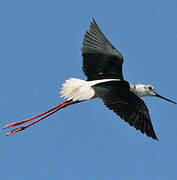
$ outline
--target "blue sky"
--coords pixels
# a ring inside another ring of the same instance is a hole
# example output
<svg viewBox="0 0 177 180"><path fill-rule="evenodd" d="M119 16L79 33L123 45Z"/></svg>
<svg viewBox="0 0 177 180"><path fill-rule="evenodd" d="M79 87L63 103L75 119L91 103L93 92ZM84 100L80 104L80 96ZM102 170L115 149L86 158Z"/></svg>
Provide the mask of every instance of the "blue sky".
<svg viewBox="0 0 177 180"><path fill-rule="evenodd" d="M24 180L38 179L49 180L72 180L105 180L130 179L135 180L140 179L177 180L177 106L156 98L143 98L149 109L155 131L161 142L155 141L138 132L105 107L100 99L96 99L69 107L57 113L33 127L10 137L4 136L8 131L1 129L5 125L15 121L22 120L42 112L64 100L59 97L59 91L64 80L70 77L85 78L81 70L81 47L84 34L88 27L93 16L102 30L115 47L121 51L125 59L123 69L125 79L134 84L139 83L149 83L153 85L158 93L177 102L177 85L176 81L177 75L177 55L176 51L177 43L177 1L173 0L150 1L134 0L101 1L93 0L86 1L50 0L33 0L29 1L19 0L0 1L0 77L1 81L0 92L1 123L0 138L1 146L0 161L0 179L9 180L13 179Z"/></svg>

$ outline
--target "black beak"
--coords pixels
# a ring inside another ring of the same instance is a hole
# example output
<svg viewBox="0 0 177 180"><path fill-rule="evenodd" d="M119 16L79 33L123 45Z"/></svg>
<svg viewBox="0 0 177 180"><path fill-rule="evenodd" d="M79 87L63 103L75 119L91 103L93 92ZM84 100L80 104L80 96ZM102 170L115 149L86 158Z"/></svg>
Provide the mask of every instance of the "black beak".
<svg viewBox="0 0 177 180"><path fill-rule="evenodd" d="M177 104L177 103L171 100L159 95L160 94L155 93L155 96L165 100L175 104Z"/></svg>

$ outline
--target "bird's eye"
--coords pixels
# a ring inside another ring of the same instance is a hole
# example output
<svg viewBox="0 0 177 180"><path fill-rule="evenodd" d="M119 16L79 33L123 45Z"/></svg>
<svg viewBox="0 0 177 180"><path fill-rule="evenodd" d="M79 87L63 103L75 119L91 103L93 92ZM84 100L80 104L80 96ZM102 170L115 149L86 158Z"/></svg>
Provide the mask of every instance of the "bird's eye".
<svg viewBox="0 0 177 180"><path fill-rule="evenodd" d="M150 85L149 88L149 90L152 90L153 89Z"/></svg>

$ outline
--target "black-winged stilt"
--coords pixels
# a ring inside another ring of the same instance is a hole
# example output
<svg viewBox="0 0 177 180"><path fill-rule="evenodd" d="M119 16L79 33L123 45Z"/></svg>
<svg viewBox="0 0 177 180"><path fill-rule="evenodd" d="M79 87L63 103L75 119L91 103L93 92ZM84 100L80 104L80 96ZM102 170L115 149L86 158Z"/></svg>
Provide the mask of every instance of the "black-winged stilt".
<svg viewBox="0 0 177 180"><path fill-rule="evenodd" d="M151 119L147 108L141 97L148 96L155 96L176 104L177 103L173 101L161 96L155 92L153 86L148 84L141 84L133 85L124 80L122 72L123 57L119 51L112 45L102 32L96 23L94 19L91 23L90 28L86 33L83 42L82 50L83 62L83 73L87 76L87 80L84 80L73 78L68 79L63 85L61 92L61 97L68 99L65 101L53 108L45 112L33 117L23 121L19 121L8 125L3 128L7 128L19 125L32 120L37 118L37 120L22 127L17 128L11 131L7 134L8 136L13 134L19 131L21 131L47 117L61 109L67 106L77 103L92 99L97 97L102 99L104 103L108 108L112 110L118 115L132 126L144 133L149 137L158 140L152 125Z"/></svg>

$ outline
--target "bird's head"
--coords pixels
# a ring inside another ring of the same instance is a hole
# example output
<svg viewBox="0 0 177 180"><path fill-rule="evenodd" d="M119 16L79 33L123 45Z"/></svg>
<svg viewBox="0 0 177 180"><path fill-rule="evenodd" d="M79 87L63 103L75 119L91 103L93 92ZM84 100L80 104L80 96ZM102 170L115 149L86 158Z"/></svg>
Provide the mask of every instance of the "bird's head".
<svg viewBox="0 0 177 180"><path fill-rule="evenodd" d="M153 96L158 97L165 100L173 103L175 104L177 103L173 101L162 96L155 92L154 87L152 85L148 84L138 84L136 85L135 86L135 90L140 97L147 96Z"/></svg>

